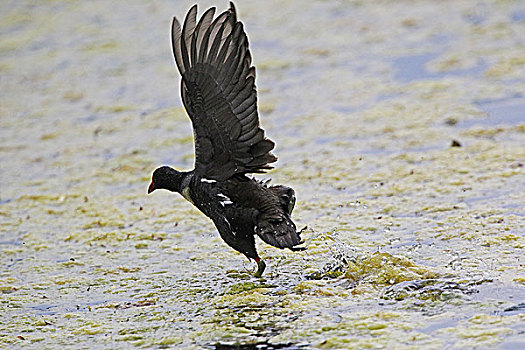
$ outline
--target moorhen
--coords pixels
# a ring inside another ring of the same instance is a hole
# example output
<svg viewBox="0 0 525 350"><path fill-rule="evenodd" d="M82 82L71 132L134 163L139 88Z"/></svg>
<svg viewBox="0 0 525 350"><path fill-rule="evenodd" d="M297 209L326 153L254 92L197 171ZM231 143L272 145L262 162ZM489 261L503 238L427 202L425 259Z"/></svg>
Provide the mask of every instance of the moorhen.
<svg viewBox="0 0 525 350"><path fill-rule="evenodd" d="M171 36L173 53L176 65L182 77L181 90L182 101L193 125L196 157L194 170L181 172L164 165L154 171L148 193L160 188L179 193L213 221L221 237L227 244L247 257L256 261L258 266L255 276L260 277L267 266L256 252L254 234L258 235L264 242L281 249L302 250L300 234L291 218L295 202L295 193L292 188L280 185L274 186L247 176L251 173L264 173L277 158L270 152L274 147L274 142L265 137L264 131L260 128L257 107L257 93L255 85L255 67L251 66L251 57L247 37L241 22L237 20L234 4L230 2L230 8L214 19L215 7L210 8L196 22L197 4L187 12L182 29L177 19L173 18Z"/></svg>

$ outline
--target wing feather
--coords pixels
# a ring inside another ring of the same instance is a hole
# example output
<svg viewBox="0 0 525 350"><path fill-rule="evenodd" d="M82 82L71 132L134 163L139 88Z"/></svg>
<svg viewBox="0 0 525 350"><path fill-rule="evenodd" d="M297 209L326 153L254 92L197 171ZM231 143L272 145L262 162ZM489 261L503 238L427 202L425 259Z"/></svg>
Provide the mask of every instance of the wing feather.
<svg viewBox="0 0 525 350"><path fill-rule="evenodd" d="M172 23L172 33L171 37L172 41L172 47L177 47L178 49L181 45L181 37L182 35L180 23L178 21L176 17L174 17ZM181 50L173 50L174 57L176 65L178 68L182 76L183 73L180 67L183 67L182 56Z"/></svg>
<svg viewBox="0 0 525 350"><path fill-rule="evenodd" d="M196 35L197 40L196 45L196 47L201 48L203 47L203 41L205 37L212 22L216 9L213 7L211 7L203 14L199 22L197 31L198 35Z"/></svg>
<svg viewBox="0 0 525 350"><path fill-rule="evenodd" d="M185 19L182 32L182 37L184 41L183 45L181 45L181 49L183 62L184 66L184 71L190 70L191 66L190 58L188 54L188 47L192 38L195 29L196 23L197 5L194 5L189 11Z"/></svg>

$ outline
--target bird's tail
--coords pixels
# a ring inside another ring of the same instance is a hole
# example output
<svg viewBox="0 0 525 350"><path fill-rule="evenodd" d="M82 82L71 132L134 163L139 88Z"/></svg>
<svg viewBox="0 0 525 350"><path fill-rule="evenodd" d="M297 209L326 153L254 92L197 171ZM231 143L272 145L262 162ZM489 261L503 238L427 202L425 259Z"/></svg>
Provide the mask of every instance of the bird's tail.
<svg viewBox="0 0 525 350"><path fill-rule="evenodd" d="M289 217L285 217L284 220L276 221L264 220L260 220L256 230L257 235L265 242L280 249L288 248L297 250L295 246L299 245L303 242L300 236L300 232L297 232L295 225Z"/></svg>

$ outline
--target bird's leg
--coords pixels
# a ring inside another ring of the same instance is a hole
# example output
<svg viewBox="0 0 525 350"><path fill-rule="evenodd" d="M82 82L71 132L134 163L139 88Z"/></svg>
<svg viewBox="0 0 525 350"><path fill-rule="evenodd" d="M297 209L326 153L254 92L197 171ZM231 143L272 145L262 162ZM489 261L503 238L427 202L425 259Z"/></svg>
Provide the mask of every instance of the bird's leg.
<svg viewBox="0 0 525 350"><path fill-rule="evenodd" d="M258 278L260 278L262 275L266 267L266 265L264 261L258 257L256 257L255 260L257 262L258 268L254 276Z"/></svg>

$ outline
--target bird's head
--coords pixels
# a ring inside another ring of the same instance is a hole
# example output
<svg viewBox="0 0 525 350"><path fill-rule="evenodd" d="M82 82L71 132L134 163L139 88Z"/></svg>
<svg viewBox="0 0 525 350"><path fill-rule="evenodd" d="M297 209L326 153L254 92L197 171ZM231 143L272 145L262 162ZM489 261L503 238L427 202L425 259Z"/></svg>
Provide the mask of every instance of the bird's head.
<svg viewBox="0 0 525 350"><path fill-rule="evenodd" d="M152 192L157 189L164 189L176 192L180 191L180 186L182 175L182 173L168 166L163 166L158 168L154 171L152 176L152 180L148 188L148 194Z"/></svg>

